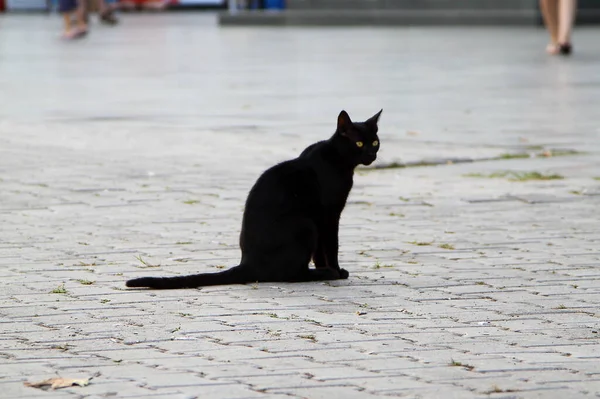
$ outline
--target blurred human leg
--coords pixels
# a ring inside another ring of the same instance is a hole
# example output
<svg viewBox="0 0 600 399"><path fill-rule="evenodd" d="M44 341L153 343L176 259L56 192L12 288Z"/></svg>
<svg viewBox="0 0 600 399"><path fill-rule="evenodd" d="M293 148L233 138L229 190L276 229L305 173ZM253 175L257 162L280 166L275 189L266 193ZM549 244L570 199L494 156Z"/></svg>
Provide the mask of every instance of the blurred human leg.
<svg viewBox="0 0 600 399"><path fill-rule="evenodd" d="M571 38L576 11L577 4L577 0L559 0L558 38L558 42L560 47L560 53L566 55L571 53L572 49L571 42Z"/></svg>
<svg viewBox="0 0 600 399"><path fill-rule="evenodd" d="M559 7L558 0L540 0L540 7L545 25L550 35L551 42L548 45L546 51L551 54L559 54Z"/></svg>
<svg viewBox="0 0 600 399"><path fill-rule="evenodd" d="M97 4L98 14L101 22L108 25L115 25L119 22L114 13L117 6L116 2L109 3L105 0L97 0Z"/></svg>
<svg viewBox="0 0 600 399"><path fill-rule="evenodd" d="M78 4L77 0L59 0L59 12L63 15L64 27L64 31L62 37L65 39L74 39L82 37L87 33L87 27L82 18L84 14L81 14L81 4ZM76 18L75 27L73 27L73 18Z"/></svg>

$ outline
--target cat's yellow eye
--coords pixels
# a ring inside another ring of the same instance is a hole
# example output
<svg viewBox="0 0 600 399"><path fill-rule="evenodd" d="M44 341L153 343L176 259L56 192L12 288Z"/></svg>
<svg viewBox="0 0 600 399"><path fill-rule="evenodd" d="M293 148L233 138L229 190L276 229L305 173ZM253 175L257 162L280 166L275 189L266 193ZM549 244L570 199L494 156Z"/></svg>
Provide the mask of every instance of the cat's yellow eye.
<svg viewBox="0 0 600 399"><path fill-rule="evenodd" d="M378 146L379 144L380 143L376 140L371 144L374 146Z"/></svg>
<svg viewBox="0 0 600 399"><path fill-rule="evenodd" d="M356 143L357 147L361 148L362 146L363 148L363 142L359 142L361 141L357 142Z"/></svg>

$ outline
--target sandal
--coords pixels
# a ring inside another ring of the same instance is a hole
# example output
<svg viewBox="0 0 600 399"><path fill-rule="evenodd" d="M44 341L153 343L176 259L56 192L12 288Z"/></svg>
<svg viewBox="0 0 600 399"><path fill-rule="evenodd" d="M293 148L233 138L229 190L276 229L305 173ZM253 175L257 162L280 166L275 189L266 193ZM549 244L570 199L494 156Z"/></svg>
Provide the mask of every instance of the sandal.
<svg viewBox="0 0 600 399"><path fill-rule="evenodd" d="M566 56L571 54L572 52L572 46L571 44L567 42L568 43L559 44L558 46L560 55L564 55Z"/></svg>

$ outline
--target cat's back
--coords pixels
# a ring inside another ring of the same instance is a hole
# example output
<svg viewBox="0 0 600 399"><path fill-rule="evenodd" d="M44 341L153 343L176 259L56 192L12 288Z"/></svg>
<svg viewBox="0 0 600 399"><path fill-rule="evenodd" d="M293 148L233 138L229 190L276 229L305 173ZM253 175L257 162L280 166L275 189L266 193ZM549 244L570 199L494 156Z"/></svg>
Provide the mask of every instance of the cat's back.
<svg viewBox="0 0 600 399"><path fill-rule="evenodd" d="M297 186L299 187L310 183L316 176L307 159L299 158L294 159L282 162L266 170L259 178L251 191L260 190L267 190L271 192L275 190L287 190Z"/></svg>
<svg viewBox="0 0 600 399"><path fill-rule="evenodd" d="M327 145L327 141L323 140L315 143L309 146L301 153L299 157L302 158L310 157L313 154L321 150Z"/></svg>
<svg viewBox="0 0 600 399"><path fill-rule="evenodd" d="M307 159L300 157L295 159L282 162L266 170L258 179L251 190L247 198L246 207L275 207L293 203L299 201L303 201L318 194L320 190L318 185L319 183L316 174Z"/></svg>

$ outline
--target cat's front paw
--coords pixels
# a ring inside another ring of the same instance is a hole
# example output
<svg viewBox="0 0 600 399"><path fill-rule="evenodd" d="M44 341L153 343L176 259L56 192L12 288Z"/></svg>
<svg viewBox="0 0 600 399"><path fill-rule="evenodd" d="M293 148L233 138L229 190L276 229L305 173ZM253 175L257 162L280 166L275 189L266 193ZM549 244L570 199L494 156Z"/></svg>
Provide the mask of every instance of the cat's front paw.
<svg viewBox="0 0 600 399"><path fill-rule="evenodd" d="M344 269L339 269L340 279L347 279L349 277L349 273L348 271Z"/></svg>

